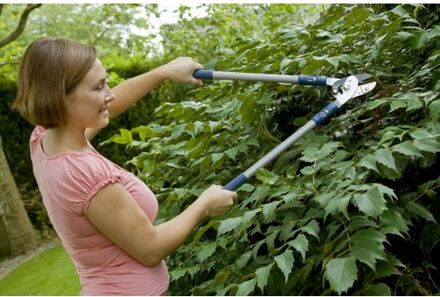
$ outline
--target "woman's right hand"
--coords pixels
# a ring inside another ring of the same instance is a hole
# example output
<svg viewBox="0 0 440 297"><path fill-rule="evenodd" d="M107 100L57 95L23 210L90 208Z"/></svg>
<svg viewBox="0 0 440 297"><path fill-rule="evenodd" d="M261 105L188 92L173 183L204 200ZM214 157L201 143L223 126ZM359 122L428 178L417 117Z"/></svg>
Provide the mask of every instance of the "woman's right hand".
<svg viewBox="0 0 440 297"><path fill-rule="evenodd" d="M237 197L237 193L232 191L225 190L221 186L217 185L211 185L208 189L203 192L197 200L197 202L203 205L202 207L206 210L206 215L209 217L217 216L225 214L231 207L233 205L234 201Z"/></svg>

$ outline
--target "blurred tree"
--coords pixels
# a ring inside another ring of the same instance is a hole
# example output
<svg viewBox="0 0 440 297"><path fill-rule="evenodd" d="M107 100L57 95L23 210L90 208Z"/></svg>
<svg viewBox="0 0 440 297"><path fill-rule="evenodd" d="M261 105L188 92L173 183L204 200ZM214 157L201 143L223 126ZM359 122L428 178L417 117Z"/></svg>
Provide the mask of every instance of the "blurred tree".
<svg viewBox="0 0 440 297"><path fill-rule="evenodd" d="M4 152L0 134L0 225L0 256L13 256L21 254L34 247L36 243L36 235L22 202L15 182L10 171ZM30 13L34 10L41 6L41 4L28 4L21 14L19 22L15 29L8 35L0 40L0 49L17 39L23 32ZM3 11L4 4L0 4L0 18Z"/></svg>

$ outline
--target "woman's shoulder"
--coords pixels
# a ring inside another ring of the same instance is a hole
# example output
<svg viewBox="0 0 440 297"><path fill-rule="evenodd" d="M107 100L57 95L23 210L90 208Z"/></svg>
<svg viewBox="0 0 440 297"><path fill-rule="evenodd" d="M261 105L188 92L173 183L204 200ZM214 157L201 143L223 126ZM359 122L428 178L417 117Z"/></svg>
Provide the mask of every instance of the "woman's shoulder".
<svg viewBox="0 0 440 297"><path fill-rule="evenodd" d="M48 158L46 165L47 170L44 170L43 174L46 182L56 185L62 188L68 187L66 188L76 189L86 195L88 195L92 189L100 187L100 185L108 183L123 182L123 173L111 162L100 155L92 151L87 152L67 152Z"/></svg>
<svg viewBox="0 0 440 297"><path fill-rule="evenodd" d="M68 151L64 152L48 157L48 161L52 161L52 166L56 166L55 164L57 163L66 170L76 175L75 173L80 173L86 176L96 176L112 174L116 171L117 167L109 160L105 158L95 150L90 149L86 151Z"/></svg>
<svg viewBox="0 0 440 297"><path fill-rule="evenodd" d="M40 142L46 131L46 130L44 127L40 126L37 125L33 130L30 137L30 143L29 141L31 152L32 153L34 152L37 146Z"/></svg>

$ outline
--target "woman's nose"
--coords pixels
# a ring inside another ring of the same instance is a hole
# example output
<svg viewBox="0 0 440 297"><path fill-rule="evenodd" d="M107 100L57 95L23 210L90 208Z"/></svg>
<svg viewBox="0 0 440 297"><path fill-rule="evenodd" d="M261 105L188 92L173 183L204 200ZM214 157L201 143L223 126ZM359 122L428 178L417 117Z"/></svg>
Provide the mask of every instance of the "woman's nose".
<svg viewBox="0 0 440 297"><path fill-rule="evenodd" d="M106 87L107 91L107 95L105 97L105 103L107 104L115 99L115 95L114 94L107 85Z"/></svg>

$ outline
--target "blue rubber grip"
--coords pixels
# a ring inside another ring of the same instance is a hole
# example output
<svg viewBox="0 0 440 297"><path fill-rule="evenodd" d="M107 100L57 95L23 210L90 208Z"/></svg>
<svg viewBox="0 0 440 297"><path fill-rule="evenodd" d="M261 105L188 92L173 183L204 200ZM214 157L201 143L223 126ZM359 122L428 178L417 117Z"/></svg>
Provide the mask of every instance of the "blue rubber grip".
<svg viewBox="0 0 440 297"><path fill-rule="evenodd" d="M245 175L244 174L240 174L227 184L224 187L224 189L231 191L235 191L237 189L242 185L247 182L247 179Z"/></svg>
<svg viewBox="0 0 440 297"><path fill-rule="evenodd" d="M193 72L193 77L199 79L213 79L213 72L215 71L209 70L197 70Z"/></svg>
<svg viewBox="0 0 440 297"><path fill-rule="evenodd" d="M326 85L327 83L327 77L325 76L303 75L299 75L298 78L298 84L301 85Z"/></svg>
<svg viewBox="0 0 440 297"><path fill-rule="evenodd" d="M330 118L338 108L336 104L333 102L329 104L314 116L312 119L317 125L323 124L326 120Z"/></svg>

